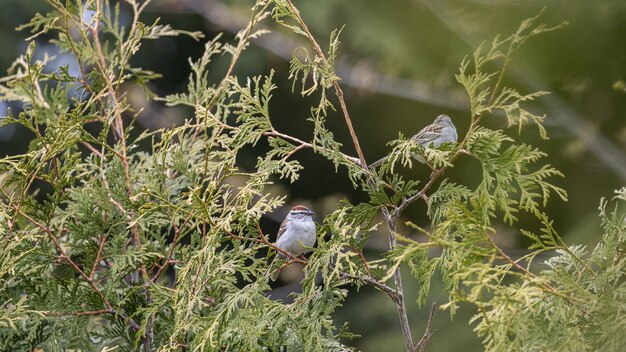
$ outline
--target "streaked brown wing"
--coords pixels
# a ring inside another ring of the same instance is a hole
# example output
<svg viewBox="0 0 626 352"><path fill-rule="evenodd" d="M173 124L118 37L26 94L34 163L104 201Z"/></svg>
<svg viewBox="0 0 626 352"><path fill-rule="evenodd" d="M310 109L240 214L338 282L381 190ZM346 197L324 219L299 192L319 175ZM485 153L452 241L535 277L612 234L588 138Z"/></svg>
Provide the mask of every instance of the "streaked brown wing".
<svg viewBox="0 0 626 352"><path fill-rule="evenodd" d="M423 146L427 146L433 141L440 136L442 127L443 126L431 124L424 128L414 136L412 138L415 142Z"/></svg>
<svg viewBox="0 0 626 352"><path fill-rule="evenodd" d="M285 218L281 224L281 225L277 234L276 242L278 240L286 230L287 226L287 219Z"/></svg>

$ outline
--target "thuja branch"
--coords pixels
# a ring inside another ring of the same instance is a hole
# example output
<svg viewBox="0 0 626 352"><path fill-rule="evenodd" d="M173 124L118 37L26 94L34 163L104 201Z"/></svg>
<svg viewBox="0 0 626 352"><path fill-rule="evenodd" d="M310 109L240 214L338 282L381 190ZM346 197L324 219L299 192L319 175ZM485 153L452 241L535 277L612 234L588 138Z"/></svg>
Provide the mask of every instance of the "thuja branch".
<svg viewBox="0 0 626 352"><path fill-rule="evenodd" d="M362 262L367 273L367 274L371 276L371 273L369 269L369 266L366 259L365 258L362 251L359 250L355 247L351 245L348 247L354 252L358 254Z"/></svg>
<svg viewBox="0 0 626 352"><path fill-rule="evenodd" d="M337 80L333 80L332 82L335 92L340 104L344 118L354 145L362 167L366 170L368 169L364 156L350 118L344 98L343 92ZM325 65L330 66L330 65L323 51L309 30L308 27L301 17L298 10L293 4L291 0L286 0L293 15L297 20L301 28L306 34L318 56L323 62Z"/></svg>
<svg viewBox="0 0 626 352"><path fill-rule="evenodd" d="M92 278L85 273L66 253L50 228L39 222L14 206L15 210L32 224L34 225L46 233L60 253L60 258L68 263L73 269L76 272L85 280L92 289L101 299L103 303L108 309L107 311L116 315L129 322L129 323L135 330L139 330L140 328L139 324L131 318L122 313L115 308L106 297L102 291L98 287Z"/></svg>
<svg viewBox="0 0 626 352"><path fill-rule="evenodd" d="M161 266L153 276L152 281L155 282L160 276L163 270L171 263L174 250L178 243L181 233L181 228L184 227L191 217L191 215L183 222L182 226L176 225L175 221L172 216L169 207L166 212L170 219L170 222L174 231L174 237L170 246L165 263Z"/></svg>
<svg viewBox="0 0 626 352"><path fill-rule="evenodd" d="M107 235L103 235L96 255L91 271L88 278L92 279L96 271L97 265L100 260L106 241Z"/></svg>
<svg viewBox="0 0 626 352"><path fill-rule="evenodd" d="M400 299L400 293L394 289L379 281L370 276L362 276L352 275L348 273L342 272L340 274L340 278L343 279L357 280L367 284L381 291L386 294L395 302Z"/></svg>
<svg viewBox="0 0 626 352"><path fill-rule="evenodd" d="M127 154L127 145L122 116L120 109L120 104L116 90L107 72L107 64L99 37L99 29L102 3L101 5L101 0L96 0L96 13L93 18L96 18L94 25L88 27L92 33L96 50L98 56L97 65L104 80L106 88L112 101L112 106L115 118L111 126L115 137L121 142L121 160L123 165L126 181L126 185L129 198L132 198L132 183ZM141 242L139 234L139 230L135 222L131 221L130 225L133 233L133 243L137 248L141 248ZM145 267L142 267L142 270L145 274ZM120 71L120 76L124 73ZM132 27L131 32L135 29ZM130 216L132 219L132 212Z"/></svg>
<svg viewBox="0 0 626 352"><path fill-rule="evenodd" d="M36 169L35 169L23 188L20 193L15 211L11 219L8 224L9 226L9 230L13 230L16 222L17 216L21 211L21 207L26 197L28 191L31 186L37 177L39 173L45 164L45 160L47 160L48 156L48 152L46 149L42 162L40 162ZM9 199L9 196L4 195Z"/></svg>
<svg viewBox="0 0 626 352"><path fill-rule="evenodd" d="M396 296L393 300L396 306L407 351L414 352L414 346L405 305L400 268L398 266L394 274ZM344 98L343 92L337 80L333 80L332 84L341 107L345 122L347 126L358 156L361 167L365 170L368 184L374 185L375 183L371 175L360 146L360 144L353 127L352 123ZM293 4L291 0L286 0L292 14L296 19L300 27L305 33L318 56L322 60L325 65L330 66L326 56L301 17L298 10ZM389 213L388 209L382 208L383 214L385 217L389 234L389 241L390 249L395 249L397 244L397 240L395 236L395 231L398 219L399 212Z"/></svg>
<svg viewBox="0 0 626 352"><path fill-rule="evenodd" d="M522 272L527 276L533 279L538 279L538 277L533 273L513 259L501 249L489 235L490 234L485 233L485 237L486 237L490 245L494 248L501 258L502 258L508 263ZM571 296L569 296L559 291L548 283L539 282L538 285L546 291L551 294L559 297L564 299L570 303L573 303L576 299Z"/></svg>
<svg viewBox="0 0 626 352"><path fill-rule="evenodd" d="M248 46L250 37L256 24L266 16L266 12L265 11L269 5L267 1L258 12L257 10L257 6L254 7L252 13L251 18L245 30L243 35L239 36L239 42L233 53L229 66L226 73L218 85L213 95L209 101L205 103L204 111L205 111L203 118L204 120L202 125L199 124L194 133L192 139L192 143L197 137L202 129L207 133L208 127L208 119L211 109L217 101L232 75L233 71L245 48ZM205 154L205 172L208 167L209 153L208 145ZM196 99L196 106L200 106L200 102Z"/></svg>
<svg viewBox="0 0 626 352"><path fill-rule="evenodd" d="M394 272L394 279L396 291L400 297L394 301L398 313L407 351L412 352L414 351L413 340L408 319L405 302L404 301L404 295L400 267L398 266ZM390 213L387 208L382 208L383 215L385 216L389 237L389 243L391 251L397 247L396 229L399 213L396 212Z"/></svg>
<svg viewBox="0 0 626 352"><path fill-rule="evenodd" d="M298 144L297 148L309 148L313 149L317 148L323 151L329 152L331 151L323 147L318 146L314 146L310 143L303 141L299 139L272 129L272 130L264 133L264 135L269 136L278 137L284 140ZM360 166L360 160L358 159L343 153L340 153L342 157L347 160Z"/></svg>
<svg viewBox="0 0 626 352"><path fill-rule="evenodd" d="M127 154L128 152L124 126L118 93L121 83L121 78L124 74L125 62L122 64L117 81L114 83L108 73L108 67L102 46L99 36L99 32L100 18L102 14L102 4L101 0L96 0L96 12L94 16L95 20L93 26L87 26L92 33L98 59L96 62L104 81L106 90L108 91L112 104L113 112L115 118L111 125L114 137L121 143L121 160L123 166L128 198L132 200L133 194L132 181L130 172L130 168ZM149 277L145 265L141 265L140 269L141 275L136 272L131 275L132 281L141 281L145 287L144 292L146 303L150 304L152 300L149 287L145 280ZM134 222L134 211L128 210L129 224L133 235L130 242L137 248L141 248L141 242L139 229L135 220ZM152 324L153 318L150 316L146 325L143 342L143 347L145 351L149 351L151 347L153 336ZM138 24L137 20L140 13L148 2L139 8L134 7L134 20L130 29L129 33L134 33Z"/></svg>
<svg viewBox="0 0 626 352"><path fill-rule="evenodd" d="M426 328L424 334L414 347L416 352L423 352L430 341L433 332L432 327L432 323L436 310L438 306L437 303L433 303L431 309L428 319Z"/></svg>

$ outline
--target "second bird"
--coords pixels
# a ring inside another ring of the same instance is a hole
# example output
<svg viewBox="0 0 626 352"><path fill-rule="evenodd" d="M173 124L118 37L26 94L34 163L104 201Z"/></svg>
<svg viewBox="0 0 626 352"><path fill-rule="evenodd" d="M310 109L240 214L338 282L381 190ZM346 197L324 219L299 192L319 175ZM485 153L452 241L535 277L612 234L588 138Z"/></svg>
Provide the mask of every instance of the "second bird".
<svg viewBox="0 0 626 352"><path fill-rule="evenodd" d="M445 143L456 142L458 138L456 129L449 116L442 114L437 117L432 124L425 127L412 137L411 140L424 147L431 148L436 148ZM372 168L378 166L384 162L389 157L387 156L373 163L368 167ZM414 158L423 164L425 161L422 155L414 155Z"/></svg>

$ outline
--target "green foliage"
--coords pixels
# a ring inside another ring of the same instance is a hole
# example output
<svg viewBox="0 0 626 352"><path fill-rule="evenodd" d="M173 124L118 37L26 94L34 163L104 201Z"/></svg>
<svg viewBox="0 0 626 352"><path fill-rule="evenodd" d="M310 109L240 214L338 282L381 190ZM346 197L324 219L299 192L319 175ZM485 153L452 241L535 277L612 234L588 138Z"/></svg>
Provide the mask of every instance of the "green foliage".
<svg viewBox="0 0 626 352"><path fill-rule="evenodd" d="M266 350L345 351L347 339L355 337L346 326L338 328L332 318L348 294L347 285L370 285L388 296L397 307L409 351L412 347L399 268L406 264L420 283L418 304L426 302L433 277L441 274L450 300L444 307L454 313L461 301L475 305L479 312L470 322L488 350L620 350L624 345L624 271L626 190L621 190L612 202L602 200L600 210L605 235L593 250L564 244L543 209L553 193L566 201L566 192L551 181L562 173L544 162L546 154L535 147L518 143L503 130L490 130L479 123L500 111L521 133L523 125L532 120L544 138L543 117L524 110L523 103L541 96L543 92L524 94L500 84L513 55L529 37L554 29L535 24L537 17L524 22L515 35L476 50L472 60L464 60L456 80L466 88L470 99L470 127L462 141L435 149L422 147L401 136L388 144L394 149L380 171L370 171L358 158L346 154L325 121L338 113L329 97L336 95L346 122L350 123L334 66L341 31L331 32L329 49L323 53L290 0L259 1L252 7L250 24L236 35L236 44L222 43L219 36L208 42L201 57L193 61L186 91L160 98L166 105L192 107L194 115L178 126L154 131L136 131L133 123L139 113L131 109L124 91L129 84L144 87L159 74L130 65L143 41L183 34L199 40L202 34L179 31L160 23L144 24L138 20L148 2L111 5L108 1L48 1L53 10L21 27L32 32L26 53L18 58L0 82L0 99L22 102L23 110L6 118L2 124L21 124L35 135L26 153L0 159L2 202L0 208L0 349L192 351ZM306 263L301 293L292 293L290 304L268 298L268 256L276 250L259 224L262 217L285 204L286 195L272 193L268 186L280 178L294 183L305 170L295 156L306 147L338 168L346 168L351 183L370 198L356 205L342 200L318 229L318 241ZM232 70L252 39L267 32L256 25L270 17L310 41L311 47L295 50L289 74L293 85L305 96L319 95L319 103L311 107L311 141L304 141L276 130L272 123L273 70L268 76L235 77ZM541 233L521 230L532 242L529 254L515 261L497 245L495 223L514 228L520 212L536 217ZM81 69L74 77L65 66L49 73L50 56L35 61L36 39L44 34L53 38L50 42L75 57ZM433 226L427 231L408 222L409 227L426 235L428 241L420 242L396 228L407 205L424 199ZM475 187L441 178L460 156L479 161L483 180ZM382 257L369 260L362 253L368 239L381 227L387 230L391 247ZM397 167L421 167L412 161L416 154L422 155L433 172L429 180L415 180L398 175ZM216 80L210 68L216 54L230 58L228 73ZM257 165L244 170L236 161L243 149L257 154ZM134 21L124 27L119 22L122 6L129 6ZM553 254L539 267L530 267L539 253ZM504 68L491 73L485 69L499 59ZM86 8L95 12L88 24L81 17ZM429 249L440 248L442 253L432 259Z"/></svg>

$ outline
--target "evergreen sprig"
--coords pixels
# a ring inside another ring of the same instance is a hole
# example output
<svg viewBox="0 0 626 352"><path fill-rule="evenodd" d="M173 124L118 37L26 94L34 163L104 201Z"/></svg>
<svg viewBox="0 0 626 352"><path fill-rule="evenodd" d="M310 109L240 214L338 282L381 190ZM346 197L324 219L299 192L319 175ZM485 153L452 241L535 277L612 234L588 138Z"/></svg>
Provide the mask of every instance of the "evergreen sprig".
<svg viewBox="0 0 626 352"><path fill-rule="evenodd" d="M622 189L612 201L601 200L602 240L594 249L565 245L544 209L550 196L568 197L552 180L562 173L544 162L547 155L536 147L516 142L505 130L491 130L480 123L503 112L512 127L534 122L544 138L543 117L526 111L523 104L545 93L522 93L501 83L513 55L528 38L553 29L537 24L538 16L523 22L516 34L477 49L471 59L463 60L457 79L468 92L470 128L460 141L437 149L421 147L401 135L390 143L394 152L380 171L369 171L351 122L335 68L340 31L331 31L329 48L323 52L291 0L258 0L252 8L249 25L238 33L233 44L224 42L220 36L208 41L200 58L191 61L188 89L159 99L168 105L192 107L194 113L181 125L152 131L137 131L134 122L140 112L132 110L124 91L127 85L145 86L159 74L131 64L143 41L184 34L199 40L202 34L177 30L166 24L140 22L148 2L127 1L125 6L104 0L76 1L47 0L53 11L35 17L21 28L31 33L25 54L18 57L0 83L0 99L21 102L22 110L5 118L2 125L19 124L34 133L27 152L0 159L0 235L0 350L118 350L169 351L268 350L347 351L346 339L358 337L333 321L333 315L347 297L349 285L370 285L394 301L407 351L422 350L431 336L430 325L419 343L413 339L407 316L405 298L425 304L433 277L442 276L453 314L461 301L476 305L478 312L470 322L488 350L620 350L624 345L624 243L626 190ZM297 151L308 147L337 169L345 168L354 187L370 198L355 204L342 200L318 229L318 242L308 259L286 258L305 265L301 292L292 294L293 304L269 299L268 256L282 250L269 241L259 223L262 217L285 204L286 195L272 193L269 187L277 178L295 182L305 170L297 159ZM294 51L289 76L302 95L320 97L311 110L310 142L281 132L272 125L273 73L243 78L232 73L251 40L268 32L257 25L270 18L308 40L307 45ZM521 230L532 242L528 254L515 260L498 245L495 222L515 229L520 212L536 217L541 232ZM408 227L425 235L425 242L397 229L406 208L420 198L426 202L432 225L428 231L408 222ZM482 181L475 187L442 178L459 157L475 158L481 165ZM36 41L45 34L61 52L74 56L80 71L72 74L66 66L50 70L51 56L35 60ZM348 126L357 156L351 156L326 124L340 112ZM367 241L382 229L389 235L389 250L376 259L363 254ZM411 159L421 153L433 174L424 181L398 175L399 167L421 167ZM421 286L417 297L404 297L400 267L406 264ZM214 56L222 54L231 60L226 74L219 78L211 69ZM243 149L257 154L257 164L245 169L236 162ZM127 10L133 15L129 24L121 25L120 13ZM537 264L539 252L552 254L548 260ZM499 61L503 67L489 72L488 66ZM435 258L429 254L432 247L442 250Z"/></svg>

